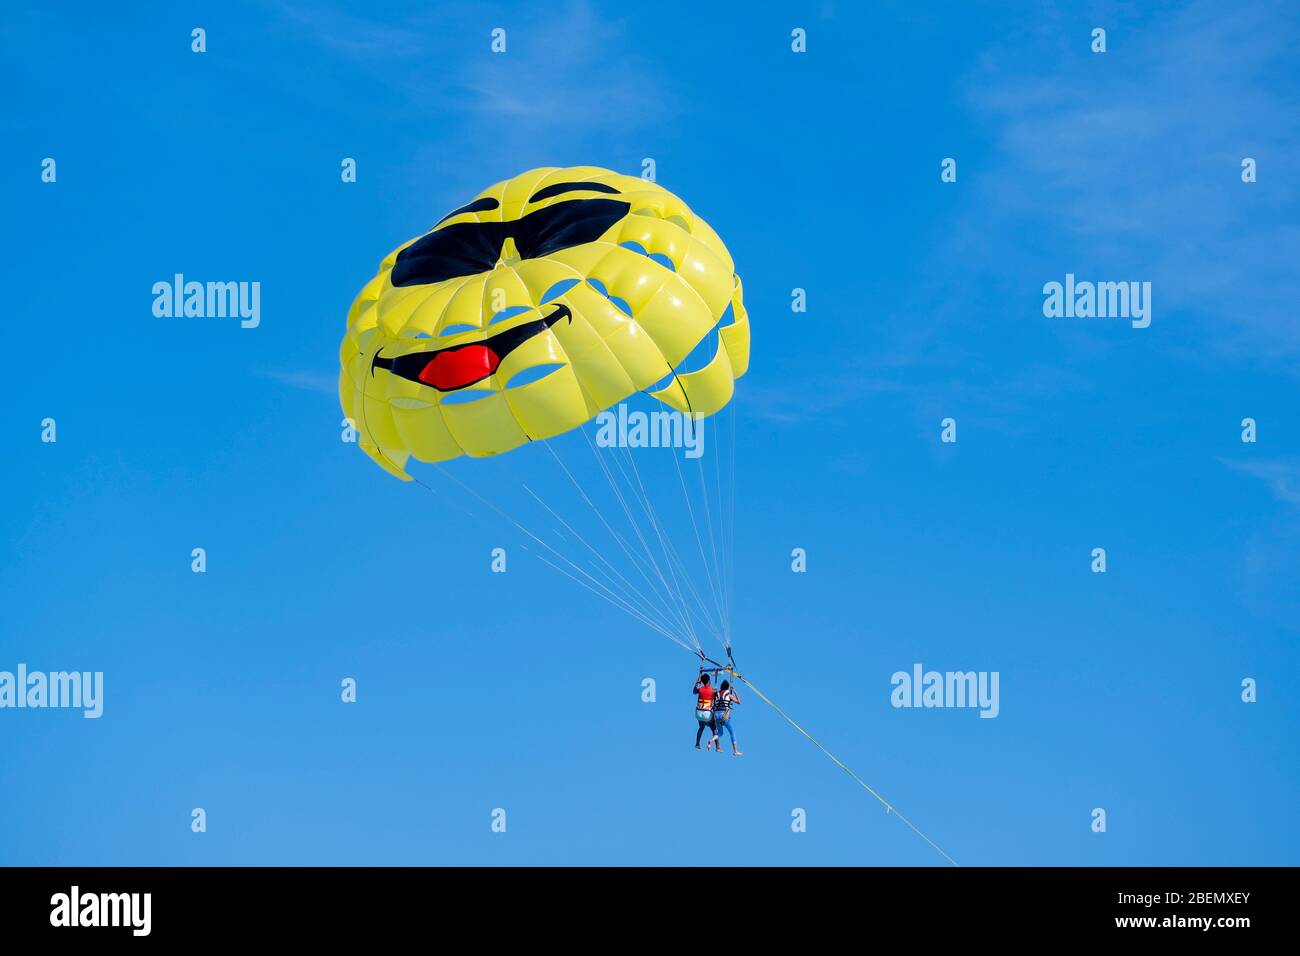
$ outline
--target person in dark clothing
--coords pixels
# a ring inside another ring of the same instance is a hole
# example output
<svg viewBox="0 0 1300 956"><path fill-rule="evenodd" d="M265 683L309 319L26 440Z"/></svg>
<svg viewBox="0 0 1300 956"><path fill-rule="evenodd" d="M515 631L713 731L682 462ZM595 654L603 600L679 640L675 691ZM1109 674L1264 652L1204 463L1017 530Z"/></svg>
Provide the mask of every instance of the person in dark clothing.
<svg viewBox="0 0 1300 956"><path fill-rule="evenodd" d="M695 743L695 749L700 749L700 741L705 729L709 729L711 733L711 738L708 745L711 750L714 741L718 741L716 724L714 720L713 709L715 691L711 684L710 675L702 673L698 676L692 691L696 699L696 716L698 725Z"/></svg>

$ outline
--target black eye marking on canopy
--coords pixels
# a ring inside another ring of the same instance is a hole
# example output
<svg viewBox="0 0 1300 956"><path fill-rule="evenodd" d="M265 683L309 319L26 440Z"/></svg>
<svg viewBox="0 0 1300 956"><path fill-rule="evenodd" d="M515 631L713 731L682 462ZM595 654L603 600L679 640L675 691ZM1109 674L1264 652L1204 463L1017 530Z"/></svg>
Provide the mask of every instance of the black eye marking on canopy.
<svg viewBox="0 0 1300 956"><path fill-rule="evenodd" d="M614 194L621 194L619 189L605 184L594 182L570 182L556 184L546 187L536 193L528 200L531 204L566 192L584 190Z"/></svg>
<svg viewBox="0 0 1300 956"><path fill-rule="evenodd" d="M398 253L390 275L392 286L399 287L438 283L449 279L487 272L495 267L506 238L513 238L522 259L540 258L570 247L595 241L630 211L632 203L611 199L570 199L530 213L514 221L458 223L435 229Z"/></svg>
<svg viewBox="0 0 1300 956"><path fill-rule="evenodd" d="M465 213L473 213L492 210L498 208L500 204L497 199L490 197L485 197L472 201L472 202L452 211L439 220L435 227L450 218Z"/></svg>
<svg viewBox="0 0 1300 956"><path fill-rule="evenodd" d="M390 358L382 357L377 350L371 365L372 377L376 368L382 368L402 378L446 392L454 391L478 383L493 374L508 355L524 343L566 318L572 323L572 312L566 305L558 305L549 315L502 331L483 340L433 350L410 353Z"/></svg>

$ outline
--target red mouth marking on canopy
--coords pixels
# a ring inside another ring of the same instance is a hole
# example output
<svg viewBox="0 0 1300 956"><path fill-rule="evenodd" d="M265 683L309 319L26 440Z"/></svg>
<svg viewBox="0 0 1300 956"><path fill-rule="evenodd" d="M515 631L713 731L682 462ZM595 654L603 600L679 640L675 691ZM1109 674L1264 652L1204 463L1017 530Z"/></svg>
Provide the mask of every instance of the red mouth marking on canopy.
<svg viewBox="0 0 1300 956"><path fill-rule="evenodd" d="M566 319L571 323L574 316L567 305L557 304L551 314L501 331L483 341L431 351L413 352L390 358L382 356L378 350L371 361L371 372L381 367L400 377L446 392L454 391L480 382L497 372L500 364L520 346Z"/></svg>
<svg viewBox="0 0 1300 956"><path fill-rule="evenodd" d="M473 384L486 378L495 372L500 363L500 357L490 348L481 344L472 344L456 349L438 353L423 369L418 375L419 381L444 391L454 390Z"/></svg>

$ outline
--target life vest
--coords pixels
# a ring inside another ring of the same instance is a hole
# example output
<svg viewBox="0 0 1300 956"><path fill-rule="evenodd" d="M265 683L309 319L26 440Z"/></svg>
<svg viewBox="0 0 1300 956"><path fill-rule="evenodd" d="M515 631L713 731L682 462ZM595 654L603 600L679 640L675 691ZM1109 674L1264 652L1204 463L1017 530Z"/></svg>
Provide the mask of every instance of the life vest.
<svg viewBox="0 0 1300 956"><path fill-rule="evenodd" d="M721 692L718 699L714 704L714 712L718 714L722 719L726 719L729 715L733 702L733 693L730 688L728 690Z"/></svg>
<svg viewBox="0 0 1300 956"><path fill-rule="evenodd" d="M700 722L707 722L712 720L712 712L715 690L711 685L702 685L697 692L696 717Z"/></svg>

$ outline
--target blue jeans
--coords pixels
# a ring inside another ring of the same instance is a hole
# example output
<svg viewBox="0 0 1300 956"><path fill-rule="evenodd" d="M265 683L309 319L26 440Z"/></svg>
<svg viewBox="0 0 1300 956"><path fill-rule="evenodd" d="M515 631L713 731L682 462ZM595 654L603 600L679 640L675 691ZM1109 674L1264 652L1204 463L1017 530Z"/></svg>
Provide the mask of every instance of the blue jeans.
<svg viewBox="0 0 1300 956"><path fill-rule="evenodd" d="M734 731L732 727L730 717L724 718L719 717L715 718L716 728L716 735L721 739L723 730L730 736L733 749L739 749Z"/></svg>

